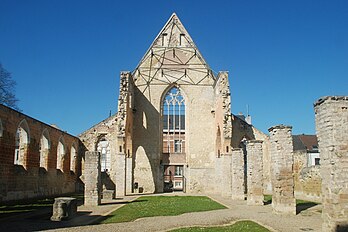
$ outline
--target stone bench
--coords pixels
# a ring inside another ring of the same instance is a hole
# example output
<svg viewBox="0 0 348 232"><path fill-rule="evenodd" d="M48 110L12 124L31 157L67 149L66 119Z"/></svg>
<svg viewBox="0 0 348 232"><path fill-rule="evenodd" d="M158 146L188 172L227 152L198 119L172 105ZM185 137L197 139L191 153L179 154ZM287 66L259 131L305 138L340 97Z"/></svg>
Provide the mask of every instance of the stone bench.
<svg viewBox="0 0 348 232"><path fill-rule="evenodd" d="M51 218L51 221L57 221L68 220L75 216L77 212L77 202L76 198L66 197L57 197L59 198L55 198L55 201L53 205L53 214Z"/></svg>

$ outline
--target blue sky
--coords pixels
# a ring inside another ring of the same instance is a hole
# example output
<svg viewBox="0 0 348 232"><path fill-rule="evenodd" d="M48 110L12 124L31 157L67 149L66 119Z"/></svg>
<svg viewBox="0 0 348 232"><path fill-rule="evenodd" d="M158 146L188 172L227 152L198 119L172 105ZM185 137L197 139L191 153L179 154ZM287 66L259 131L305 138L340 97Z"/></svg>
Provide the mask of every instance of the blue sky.
<svg viewBox="0 0 348 232"><path fill-rule="evenodd" d="M141 1L115 1L19 0L0 0L0 62L10 72L17 83L16 94L20 101L19 106L24 113L49 124L56 124L62 129L76 135L109 116L110 109L115 114L117 107L119 72L125 70L132 71L172 13L176 12L208 63L214 71L229 70L232 99L232 112L236 114L240 112L246 113L247 104L255 126L265 132L271 126L282 123L293 126L293 134L305 133L310 134L315 133L313 102L323 95L348 95L348 1L342 0L325 1L321 0L261 1L256 0L204 1L175 0Z"/></svg>

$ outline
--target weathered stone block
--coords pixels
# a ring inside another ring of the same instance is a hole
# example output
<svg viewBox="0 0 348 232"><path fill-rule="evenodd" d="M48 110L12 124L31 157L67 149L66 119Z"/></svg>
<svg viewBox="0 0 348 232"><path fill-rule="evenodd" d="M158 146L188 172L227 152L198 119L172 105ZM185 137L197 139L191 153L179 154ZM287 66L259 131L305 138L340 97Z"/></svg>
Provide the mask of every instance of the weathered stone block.
<svg viewBox="0 0 348 232"><path fill-rule="evenodd" d="M113 190L103 190L103 199L106 200L110 200L114 199L115 191Z"/></svg>
<svg viewBox="0 0 348 232"><path fill-rule="evenodd" d="M75 216L77 212L77 202L76 198L64 197L58 197L60 198L55 198L55 201L53 205L53 214L51 218L52 221L57 221L68 220Z"/></svg>

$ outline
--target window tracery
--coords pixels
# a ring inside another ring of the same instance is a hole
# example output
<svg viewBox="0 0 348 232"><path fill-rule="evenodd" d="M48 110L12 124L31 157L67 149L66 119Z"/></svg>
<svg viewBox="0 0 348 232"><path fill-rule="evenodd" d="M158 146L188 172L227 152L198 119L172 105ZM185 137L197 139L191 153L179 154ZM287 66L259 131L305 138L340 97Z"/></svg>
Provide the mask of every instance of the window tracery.
<svg viewBox="0 0 348 232"><path fill-rule="evenodd" d="M162 106L163 130L163 153L180 153L184 152L185 130L185 100L181 93L180 89L176 87L172 87L166 94L163 101Z"/></svg>

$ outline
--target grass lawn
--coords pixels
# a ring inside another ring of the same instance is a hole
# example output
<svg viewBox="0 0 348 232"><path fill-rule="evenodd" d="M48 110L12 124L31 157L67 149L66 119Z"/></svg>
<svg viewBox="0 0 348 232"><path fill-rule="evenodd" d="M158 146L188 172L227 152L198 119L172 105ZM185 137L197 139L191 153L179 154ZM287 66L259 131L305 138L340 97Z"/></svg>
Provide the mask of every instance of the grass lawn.
<svg viewBox="0 0 348 232"><path fill-rule="evenodd" d="M202 232L200 231L219 232L227 231L234 232L250 232L248 231L257 232L269 232L269 230L262 226L252 221L246 221L239 221L231 225L227 226L206 227L194 227L184 228L172 230L172 232Z"/></svg>
<svg viewBox="0 0 348 232"><path fill-rule="evenodd" d="M138 218L146 217L161 216L168 216L179 215L184 213L193 212L207 211L221 209L225 209L226 207L214 201L207 197L203 196L143 196L134 201L127 204L114 211L114 212L107 216L107 218L100 223L112 223L125 222L132 221Z"/></svg>
<svg viewBox="0 0 348 232"><path fill-rule="evenodd" d="M33 212L39 210L47 208L52 208L52 206L54 202L54 197L50 198L44 199L39 199L27 200L17 201L14 203L9 203L6 205L1 205L0 208L0 218L2 218L10 216L29 212ZM81 200L83 200L83 194L75 194L70 197L78 198L76 199Z"/></svg>

